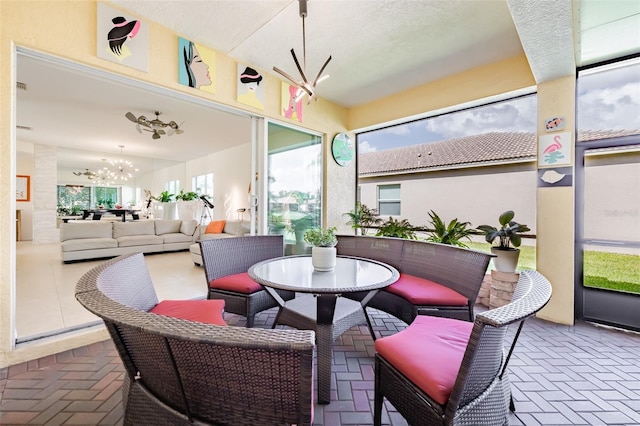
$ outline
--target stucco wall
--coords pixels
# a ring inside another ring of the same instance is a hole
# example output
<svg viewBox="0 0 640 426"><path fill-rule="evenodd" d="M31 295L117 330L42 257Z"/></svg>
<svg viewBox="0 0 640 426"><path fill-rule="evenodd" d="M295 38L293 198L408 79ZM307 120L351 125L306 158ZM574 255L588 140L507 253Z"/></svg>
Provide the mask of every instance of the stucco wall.
<svg viewBox="0 0 640 426"><path fill-rule="evenodd" d="M381 184L399 183L401 187L401 214L396 218L407 219L413 226L428 226L430 219L427 213L432 210L443 220L447 222L455 218L462 222L470 221L473 227L483 224L498 226L498 215L507 210L513 210L516 214L515 221L528 225L535 234L536 173L534 163L475 168L391 176L384 178L360 178L361 202L371 208L377 208L377 186Z"/></svg>

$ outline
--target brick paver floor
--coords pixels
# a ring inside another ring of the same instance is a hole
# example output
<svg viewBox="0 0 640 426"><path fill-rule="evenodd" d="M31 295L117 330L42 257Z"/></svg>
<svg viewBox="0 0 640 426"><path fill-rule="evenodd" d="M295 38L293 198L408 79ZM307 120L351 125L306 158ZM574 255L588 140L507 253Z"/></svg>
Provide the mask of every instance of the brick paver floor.
<svg viewBox="0 0 640 426"><path fill-rule="evenodd" d="M510 417L510 425L640 425L640 335L600 327L580 322L573 326L563 326L532 318L526 322L510 365L510 377L517 413ZM51 425L121 425L123 412L120 389L125 371L110 340L0 370L0 425L30 424ZM334 347L332 402L328 405L315 405L315 425L372 425L373 383L373 342L365 325L352 328L337 340ZM404 323L383 313L371 310L374 326L381 335L392 334L405 327ZM404 419L387 403L383 418L385 425L406 425ZM270 327L276 311L270 310L256 316L256 327ZM224 314L230 325L244 325L244 318L230 314Z"/></svg>

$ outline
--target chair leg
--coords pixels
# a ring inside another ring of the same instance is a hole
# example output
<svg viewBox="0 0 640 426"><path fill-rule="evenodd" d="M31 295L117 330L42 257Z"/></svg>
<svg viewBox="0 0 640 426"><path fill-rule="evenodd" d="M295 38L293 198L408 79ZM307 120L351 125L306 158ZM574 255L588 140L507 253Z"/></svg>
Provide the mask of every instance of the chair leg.
<svg viewBox="0 0 640 426"><path fill-rule="evenodd" d="M252 328L254 324L254 315L247 315L247 319L245 327L248 328Z"/></svg>
<svg viewBox="0 0 640 426"><path fill-rule="evenodd" d="M278 321L282 311L282 307L280 307L279 306L278 311L275 317L271 328L274 329L275 329L278 323Z"/></svg>
<svg viewBox="0 0 640 426"><path fill-rule="evenodd" d="M378 359L375 362L375 373L374 396L374 426L381 426L382 422L382 416L383 396L380 387L381 387L380 378L380 365Z"/></svg>

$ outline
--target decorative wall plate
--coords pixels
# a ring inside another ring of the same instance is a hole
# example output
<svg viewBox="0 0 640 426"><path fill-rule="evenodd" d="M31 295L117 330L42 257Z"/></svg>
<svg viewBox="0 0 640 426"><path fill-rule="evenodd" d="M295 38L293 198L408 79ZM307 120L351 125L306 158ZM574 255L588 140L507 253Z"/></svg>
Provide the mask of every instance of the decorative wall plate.
<svg viewBox="0 0 640 426"><path fill-rule="evenodd" d="M344 133L339 133L334 136L332 143L332 153L333 157L337 164L343 167L349 165L352 161L355 155L355 151L353 143L348 135Z"/></svg>

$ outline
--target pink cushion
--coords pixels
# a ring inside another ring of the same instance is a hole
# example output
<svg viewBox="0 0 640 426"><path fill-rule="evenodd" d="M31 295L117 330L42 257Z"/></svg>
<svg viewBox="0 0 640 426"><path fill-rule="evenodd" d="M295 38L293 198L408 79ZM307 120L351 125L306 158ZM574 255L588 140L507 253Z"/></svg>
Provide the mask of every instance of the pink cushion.
<svg viewBox="0 0 640 426"><path fill-rule="evenodd" d="M399 280L384 289L385 290L402 297L415 305L459 306L468 306L468 299L457 292L445 286L423 278L401 273Z"/></svg>
<svg viewBox="0 0 640 426"><path fill-rule="evenodd" d="M224 300L213 300L166 300L162 301L149 311L153 313L170 317L216 325L227 325L223 317Z"/></svg>
<svg viewBox="0 0 640 426"><path fill-rule="evenodd" d="M213 280L209 283L211 288L233 291L240 293L250 294L260 290L264 290L262 286L251 279L247 272L230 275Z"/></svg>
<svg viewBox="0 0 640 426"><path fill-rule="evenodd" d="M418 387L439 404L444 405L448 400L454 385L472 329L474 323L447 318L424 316L418 316L411 325L397 334L375 340L375 349L379 354Z"/></svg>

